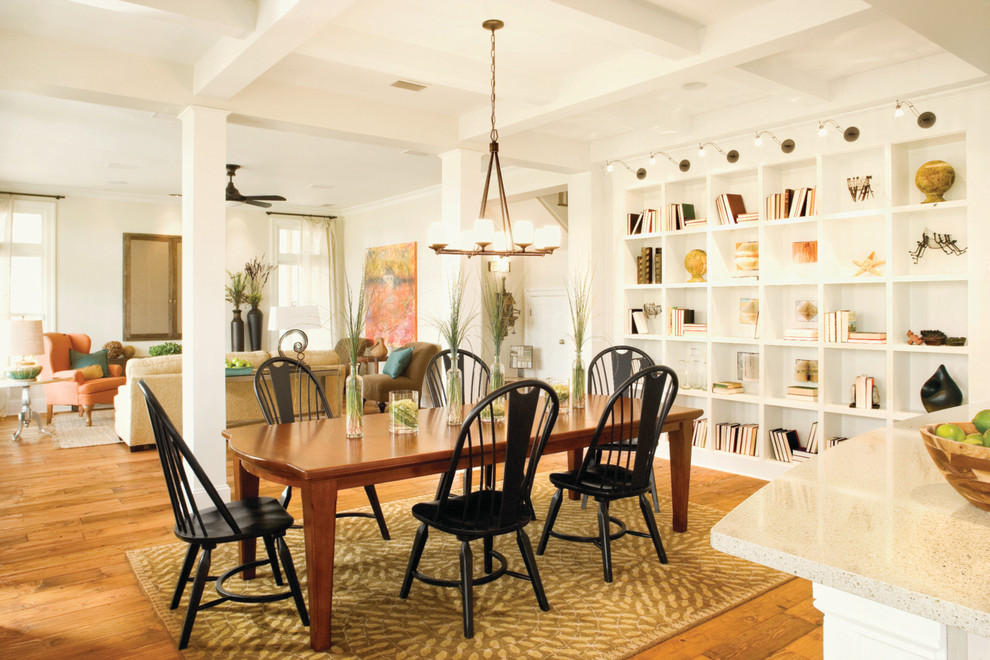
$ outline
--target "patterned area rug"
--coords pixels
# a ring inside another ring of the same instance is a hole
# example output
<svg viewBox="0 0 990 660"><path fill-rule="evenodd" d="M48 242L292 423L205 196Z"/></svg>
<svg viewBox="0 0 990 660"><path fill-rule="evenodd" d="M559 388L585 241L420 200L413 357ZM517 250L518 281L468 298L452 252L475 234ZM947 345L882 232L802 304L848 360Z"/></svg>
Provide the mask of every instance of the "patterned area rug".
<svg viewBox="0 0 990 660"><path fill-rule="evenodd" d="M116 434L114 427L114 409L99 409L92 412L92 426L86 426L86 419L73 412L60 413L54 416L53 420L54 430L53 445L58 449L74 448L99 445L113 444L121 441Z"/></svg>
<svg viewBox="0 0 990 660"><path fill-rule="evenodd" d="M725 513L705 507L690 506L688 533L672 534L668 499L662 497L658 523L670 563L661 566L649 539L627 536L612 543L614 583L603 583L600 551L595 546L550 539L545 555L537 558L551 610L539 611L530 583L507 576L475 589L475 638L463 639L459 591L415 582L407 601L397 596L417 524L408 511L415 499L383 505L393 540L383 543L372 519L338 519L331 656L343 658L625 658L785 582L790 576L714 551L709 544L710 529ZM327 657L310 649L308 634L289 599L264 605L226 603L198 613L186 657L223 658ZM176 543L126 553L141 584L172 636L178 640L187 600L176 610L167 609L186 546ZM432 532L420 569L435 576L457 577L459 544L448 535ZM566 500L554 529L588 535L597 529L595 509ZM539 520L526 528L535 549L552 489L544 476L534 493ZM613 504L612 513L626 521L632 529L646 529L637 504L632 500ZM494 548L506 556L510 570L525 571L513 536L497 538ZM288 539L305 594L305 564L302 530L289 530ZM213 568L234 566L237 551L232 545L214 552ZM238 592L258 588L232 578L227 586ZM273 590L270 572L253 582ZM476 574L480 573L481 544L474 551ZM216 596L209 585L203 599Z"/></svg>

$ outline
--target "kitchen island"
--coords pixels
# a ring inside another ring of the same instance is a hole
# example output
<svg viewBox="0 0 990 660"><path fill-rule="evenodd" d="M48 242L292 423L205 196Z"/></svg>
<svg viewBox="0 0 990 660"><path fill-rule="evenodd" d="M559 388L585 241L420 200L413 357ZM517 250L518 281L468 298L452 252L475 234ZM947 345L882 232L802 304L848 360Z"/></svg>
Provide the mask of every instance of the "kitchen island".
<svg viewBox="0 0 990 660"><path fill-rule="evenodd" d="M742 503L711 529L712 548L813 581L816 607L824 613L824 653L826 658L990 658L990 514L968 503L947 484L928 455L918 431L924 424L947 421L966 421L990 403L984 402L917 417L852 438L789 470Z"/></svg>

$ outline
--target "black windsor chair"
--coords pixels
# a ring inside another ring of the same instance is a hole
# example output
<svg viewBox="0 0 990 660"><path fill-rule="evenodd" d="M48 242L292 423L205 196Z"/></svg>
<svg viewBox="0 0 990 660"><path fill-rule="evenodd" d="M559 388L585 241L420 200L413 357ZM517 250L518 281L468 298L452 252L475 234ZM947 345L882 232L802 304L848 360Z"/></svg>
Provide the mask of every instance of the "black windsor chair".
<svg viewBox="0 0 990 660"><path fill-rule="evenodd" d="M145 397L175 519L174 534L189 546L169 608L177 609L200 549L202 553L192 584L187 611L178 645L179 649L187 648L197 612L227 601L260 603L293 598L303 625L309 625L309 617L289 550L283 537L294 519L273 497L257 497L224 503L212 483L144 380L137 383ZM213 550L221 544L259 538L263 540L269 558L237 566L215 577L209 575ZM225 588L224 583L228 578L249 568L270 565L276 585L283 585L279 559L290 590L279 593L256 595L235 594ZM201 509L193 496L192 481L184 463L203 487L213 506ZM206 581L214 581L218 598L203 604L201 600Z"/></svg>
<svg viewBox="0 0 990 660"><path fill-rule="evenodd" d="M480 357L470 351L458 350L457 355L457 365L461 372L462 402L469 405L480 400L490 391L490 370ZM434 407L441 407L446 406L448 400L447 385L447 373L451 367L450 349L446 349L436 354L430 361L427 367L426 378L429 393Z"/></svg>
<svg viewBox="0 0 990 660"><path fill-rule="evenodd" d="M274 357L265 361L255 373L254 386L257 399L268 424L292 423L298 421L310 421L333 417L323 389L319 381L306 364L290 357ZM377 521L383 540L391 540L375 486L369 485L364 487L374 513L354 512L339 512L336 517L354 517L373 518ZM282 506L287 508L291 500L292 486L285 488L280 499Z"/></svg>
<svg viewBox="0 0 990 660"><path fill-rule="evenodd" d="M655 451L664 422L676 396L678 387L676 374L666 366L653 366L639 372L624 382L610 398L603 412L588 451L579 469L563 473L552 473L549 478L557 490L552 499L537 550L538 556L543 554L550 536L571 541L596 543L601 549L605 582L612 582L612 572L610 543L627 533L651 538L661 563L668 563L652 510L646 498ZM597 501L599 533L594 537L575 536L554 532L553 526L562 502L562 494L565 489L588 495ZM637 496L649 534L628 530L622 521L608 514L612 501ZM637 404L640 408L638 431L634 433L634 410ZM620 530L611 534L610 523L616 524ZM641 391L641 398L632 395Z"/></svg>
<svg viewBox="0 0 990 660"><path fill-rule="evenodd" d="M531 581L540 609L547 612L549 608L530 541L523 528L533 519L529 499L538 463L559 413L559 400L551 387L541 381L524 380L500 388L488 395L470 411L460 429L449 468L442 477L433 501L415 504L412 508L413 516L421 522L414 540L408 565L399 595L403 599L408 596L414 578L431 585L460 588L462 600L464 636L473 638L473 585L489 583L505 574ZM454 535L461 543L459 581L443 580L425 575L417 570L426 544L430 528ZM493 549L493 537L514 532L527 574L508 571L505 557ZM472 574L472 555L470 541L483 539L485 575L477 578ZM451 492L461 463L467 466L462 493ZM494 407L498 401L504 402L506 415L504 422L497 422ZM496 460L496 445L505 443L504 459ZM493 560L500 562L495 570Z"/></svg>
<svg viewBox="0 0 990 660"><path fill-rule="evenodd" d="M620 345L607 348L598 353L591 361L588 373L588 388L589 394L611 395L621 385L633 375L646 368L654 365L652 358L642 350L632 346ZM651 470L650 477L650 490L655 513L660 511L654 475ZM586 507L588 498L585 494L582 498L582 508Z"/></svg>

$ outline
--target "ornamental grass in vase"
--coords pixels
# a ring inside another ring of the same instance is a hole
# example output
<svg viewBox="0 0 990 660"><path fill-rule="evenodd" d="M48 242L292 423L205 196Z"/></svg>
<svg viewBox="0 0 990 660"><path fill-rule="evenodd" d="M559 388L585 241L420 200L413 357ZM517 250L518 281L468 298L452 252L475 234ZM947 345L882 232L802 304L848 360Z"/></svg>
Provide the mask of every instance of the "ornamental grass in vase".
<svg viewBox="0 0 990 660"><path fill-rule="evenodd" d="M586 399L586 370L581 356L583 347L587 340L590 321L591 305L591 269L587 265L576 270L572 275L570 281L565 283L568 301L572 331L572 337L575 348L575 359L572 365L570 400L570 406L574 409L580 409L585 407Z"/></svg>
<svg viewBox="0 0 990 660"><path fill-rule="evenodd" d="M350 283L346 283L346 311L345 318L348 356L350 361L350 372L345 381L345 397L346 437L351 438L359 438L363 436L363 412L364 408L363 391L363 380L358 371L358 358L360 354L361 340L367 312L366 307L364 282L362 281L355 303Z"/></svg>
<svg viewBox="0 0 990 660"><path fill-rule="evenodd" d="M463 299L467 279L462 269L458 268L448 281L448 291L449 313L447 317L435 320L435 324L444 343L450 350L451 366L447 373L447 424L452 425L460 425L463 421L463 394L462 375L458 365L458 351L467 334L467 327L474 315L463 310Z"/></svg>
<svg viewBox="0 0 990 660"><path fill-rule="evenodd" d="M501 352L502 344L508 333L512 308L512 301L504 286L504 279L496 277L489 273L482 273L482 300L487 328L491 333L493 345L493 361L490 367L490 387L492 392L504 385L504 367L501 361ZM504 419L504 398L493 403L492 408L481 413L484 419L489 419L493 410L496 421Z"/></svg>

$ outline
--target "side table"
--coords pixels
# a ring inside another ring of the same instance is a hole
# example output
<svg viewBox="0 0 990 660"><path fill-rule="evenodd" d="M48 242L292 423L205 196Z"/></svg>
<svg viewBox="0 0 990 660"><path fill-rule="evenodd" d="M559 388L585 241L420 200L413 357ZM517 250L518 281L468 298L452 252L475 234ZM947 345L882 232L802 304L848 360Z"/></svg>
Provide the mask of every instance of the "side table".
<svg viewBox="0 0 990 660"><path fill-rule="evenodd" d="M67 380L62 378L41 380L36 379L24 380L17 380L9 379L0 381L0 386L9 389L20 388L22 405L18 417L19 424L12 437L12 441L18 441L24 428L28 426L33 418L39 431L52 437L52 432L47 431L42 423L40 413L31 408L31 396L30 391L32 386Z"/></svg>
<svg viewBox="0 0 990 660"><path fill-rule="evenodd" d="M379 363L386 361L386 358L380 358L372 356L361 356L356 359L360 370L361 365L365 365L363 375L367 375L371 373L375 374L379 373ZM375 371L371 371L372 367Z"/></svg>

